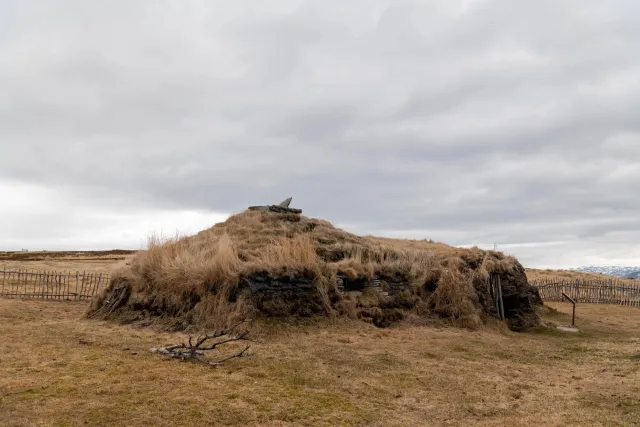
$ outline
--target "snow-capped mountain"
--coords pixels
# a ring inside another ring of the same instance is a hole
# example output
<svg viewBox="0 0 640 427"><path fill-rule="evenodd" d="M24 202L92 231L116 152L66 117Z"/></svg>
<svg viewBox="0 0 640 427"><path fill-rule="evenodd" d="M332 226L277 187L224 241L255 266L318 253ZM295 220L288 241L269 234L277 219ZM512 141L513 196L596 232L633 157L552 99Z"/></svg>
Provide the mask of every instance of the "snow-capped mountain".
<svg viewBox="0 0 640 427"><path fill-rule="evenodd" d="M584 267L576 268L571 270L592 273L598 273L623 278L627 278L640 279L640 266L586 266Z"/></svg>

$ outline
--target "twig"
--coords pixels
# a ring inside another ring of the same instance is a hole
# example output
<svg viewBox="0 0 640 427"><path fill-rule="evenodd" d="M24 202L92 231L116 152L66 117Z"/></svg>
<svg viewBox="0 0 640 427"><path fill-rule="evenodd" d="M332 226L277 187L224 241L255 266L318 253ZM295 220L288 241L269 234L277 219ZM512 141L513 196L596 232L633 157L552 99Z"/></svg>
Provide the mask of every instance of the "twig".
<svg viewBox="0 0 640 427"><path fill-rule="evenodd" d="M207 360L205 352L215 350L220 346L230 342L241 341L257 342L249 336L249 330L245 330L241 332L234 333L235 329L248 321L244 320L226 329L213 331L213 333L203 335L196 338L194 344L194 338L189 335L188 343L178 344L160 348L152 348L151 352L159 353L174 358L178 358L183 361L187 360L191 360L211 366L216 367L231 359L236 358L250 357L254 355L247 352L251 345L247 345L242 351L224 357L218 361Z"/></svg>

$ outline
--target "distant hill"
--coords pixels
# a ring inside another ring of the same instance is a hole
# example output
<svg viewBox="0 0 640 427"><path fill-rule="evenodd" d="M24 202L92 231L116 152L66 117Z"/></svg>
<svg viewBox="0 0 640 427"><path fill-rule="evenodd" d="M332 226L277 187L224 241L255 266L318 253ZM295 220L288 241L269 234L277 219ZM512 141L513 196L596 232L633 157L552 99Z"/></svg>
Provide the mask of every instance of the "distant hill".
<svg viewBox="0 0 640 427"><path fill-rule="evenodd" d="M571 270L575 271L587 273L594 273L617 277L621 278L636 279L640 279L640 266L585 266Z"/></svg>

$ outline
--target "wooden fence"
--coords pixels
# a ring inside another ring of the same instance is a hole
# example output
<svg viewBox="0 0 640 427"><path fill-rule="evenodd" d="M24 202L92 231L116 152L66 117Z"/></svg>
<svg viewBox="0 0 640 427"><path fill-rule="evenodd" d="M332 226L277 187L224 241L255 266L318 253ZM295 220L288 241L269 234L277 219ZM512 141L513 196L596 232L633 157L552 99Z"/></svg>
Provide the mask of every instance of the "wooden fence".
<svg viewBox="0 0 640 427"><path fill-rule="evenodd" d="M13 270L0 270L0 297L17 298L30 298L60 300L81 300L91 298L102 290L109 282L109 274L90 272L73 272Z"/></svg>
<svg viewBox="0 0 640 427"><path fill-rule="evenodd" d="M581 280L544 279L529 281L533 286L537 287L543 300L560 301L564 300L562 294L563 292L572 298L577 302L588 303L614 304L637 307L640 307L640 281L636 283L626 280L605 279L601 280Z"/></svg>

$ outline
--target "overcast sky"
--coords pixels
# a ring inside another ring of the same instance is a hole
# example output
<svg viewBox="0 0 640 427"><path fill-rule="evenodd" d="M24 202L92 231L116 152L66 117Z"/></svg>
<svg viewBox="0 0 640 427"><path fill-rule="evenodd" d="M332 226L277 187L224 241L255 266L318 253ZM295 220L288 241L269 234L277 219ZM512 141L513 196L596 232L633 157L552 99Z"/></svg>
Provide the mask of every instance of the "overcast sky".
<svg viewBox="0 0 640 427"><path fill-rule="evenodd" d="M516 256L530 267L569 267L592 264L640 264L640 1L516 0L417 1L385 0L316 1L0 0L0 250L142 248L149 233L193 233L251 205L275 203L291 195L306 215L327 219L351 232L399 237L430 238L456 245L494 246Z"/></svg>

